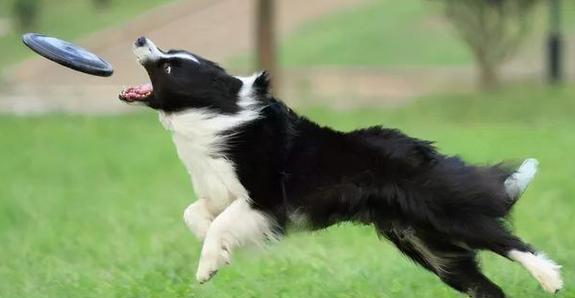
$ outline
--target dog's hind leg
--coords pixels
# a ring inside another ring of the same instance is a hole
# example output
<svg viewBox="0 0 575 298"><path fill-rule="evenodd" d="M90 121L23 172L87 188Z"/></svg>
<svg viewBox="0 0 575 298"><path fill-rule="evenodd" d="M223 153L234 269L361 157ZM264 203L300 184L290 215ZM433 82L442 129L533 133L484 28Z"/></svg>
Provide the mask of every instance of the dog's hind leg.
<svg viewBox="0 0 575 298"><path fill-rule="evenodd" d="M561 266L550 259L543 253L536 251L523 242L517 237L511 234L502 239L491 249L495 252L501 255L519 263L534 277L545 291L552 294L556 293L562 288L563 283L560 271Z"/></svg>
<svg viewBox="0 0 575 298"><path fill-rule="evenodd" d="M445 271L437 274L441 280L455 289L460 291L474 298L503 298L505 295L501 288L488 279L480 270L475 256L468 256L466 257L460 257L446 266Z"/></svg>
<svg viewBox="0 0 575 298"><path fill-rule="evenodd" d="M208 281L222 266L231 262L232 249L249 244L262 245L266 239L277 239L274 232L275 222L272 217L260 211L253 208L247 200L243 199L237 199L219 215L215 218L208 230L202 249L196 276L197 280L201 283Z"/></svg>
<svg viewBox="0 0 575 298"><path fill-rule="evenodd" d="M428 234L424 235L416 233L412 228L405 229L393 229L379 232L384 236L391 241L407 256L425 268L437 275L445 283L457 291L464 293L474 298L500 298L505 297L503 291L480 272L479 267L475 259L476 255L475 251L465 247L462 247L446 241L439 235L434 235Z"/></svg>
<svg viewBox="0 0 575 298"><path fill-rule="evenodd" d="M541 253L536 251L531 247L509 231L499 222L494 220L481 223L484 233L469 233L465 242L472 247L479 249L487 249L519 263L528 270L531 275L535 278L546 292L555 293L559 291L562 287L563 283L560 272L561 267Z"/></svg>
<svg viewBox="0 0 575 298"><path fill-rule="evenodd" d="M531 275L535 278L546 292L554 294L562 288L563 284L560 272L561 266L557 264L548 258L542 253L537 253L512 249L507 253L507 257L519 263L529 271Z"/></svg>

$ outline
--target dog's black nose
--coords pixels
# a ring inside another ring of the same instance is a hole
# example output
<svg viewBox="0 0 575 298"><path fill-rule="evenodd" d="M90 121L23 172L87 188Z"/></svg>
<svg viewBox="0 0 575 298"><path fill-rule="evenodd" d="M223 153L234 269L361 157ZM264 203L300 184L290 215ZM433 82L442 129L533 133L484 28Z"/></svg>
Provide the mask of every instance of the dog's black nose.
<svg viewBox="0 0 575 298"><path fill-rule="evenodd" d="M146 43L146 39L147 41L146 37L142 36L140 37L136 40L135 45L139 47L144 46Z"/></svg>

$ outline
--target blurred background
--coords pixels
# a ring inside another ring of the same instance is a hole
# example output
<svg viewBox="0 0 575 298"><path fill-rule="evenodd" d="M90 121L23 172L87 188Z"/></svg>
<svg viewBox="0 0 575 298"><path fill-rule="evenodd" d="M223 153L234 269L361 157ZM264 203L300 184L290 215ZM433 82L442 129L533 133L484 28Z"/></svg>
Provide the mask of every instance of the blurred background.
<svg viewBox="0 0 575 298"><path fill-rule="evenodd" d="M569 0L111 0L0 0L0 254L0 297L460 297L429 274L402 258L391 246L378 240L370 228L342 225L321 233L297 234L257 257L241 254L209 284L201 287L193 281L199 245L180 220L184 208L195 199L186 173L177 158L168 133L161 128L155 112L122 104L116 96L124 86L146 82L148 78L131 53L132 41L143 34L163 48L185 49L217 62L234 74L246 75L265 68L273 74L275 94L299 112L323 124L346 130L371 125L394 126L416 137L433 140L444 153L461 155L471 162L486 163L537 157L541 163L541 173L517 207L511 224L520 235L563 265L567 288L558 297L575 297L572 285L575 280L575 236L567 236L574 225L575 163L569 159L575 145L575 2ZM37 32L76 42L114 64L115 74L109 78L94 77L64 68L34 54L19 40L23 32ZM487 273L513 297L547 297L523 269L487 254L483 257Z"/></svg>

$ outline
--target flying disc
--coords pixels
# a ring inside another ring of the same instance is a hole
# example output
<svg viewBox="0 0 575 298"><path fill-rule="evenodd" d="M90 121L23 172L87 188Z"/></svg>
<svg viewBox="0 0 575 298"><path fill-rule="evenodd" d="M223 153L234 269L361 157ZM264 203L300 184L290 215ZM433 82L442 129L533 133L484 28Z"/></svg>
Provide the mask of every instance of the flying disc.
<svg viewBox="0 0 575 298"><path fill-rule="evenodd" d="M113 74L113 66L102 58L79 46L69 42L56 38L34 33L27 33L22 36L23 43L38 54L46 58L69 68L88 74L107 77Z"/></svg>

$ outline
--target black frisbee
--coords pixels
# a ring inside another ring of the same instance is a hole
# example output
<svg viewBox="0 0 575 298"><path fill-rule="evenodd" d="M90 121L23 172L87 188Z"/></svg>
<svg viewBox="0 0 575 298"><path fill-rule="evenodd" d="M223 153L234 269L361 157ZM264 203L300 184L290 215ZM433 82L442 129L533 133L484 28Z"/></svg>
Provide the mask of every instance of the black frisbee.
<svg viewBox="0 0 575 298"><path fill-rule="evenodd" d="M27 33L22 36L23 43L37 53L46 58L72 69L89 74L94 75L107 77L113 75L113 70L112 65L100 57L77 45L56 38L34 33Z"/></svg>

